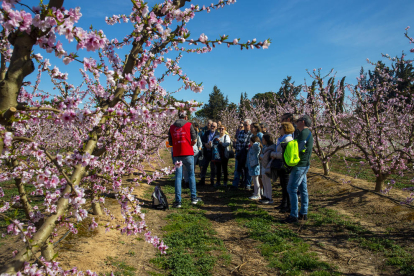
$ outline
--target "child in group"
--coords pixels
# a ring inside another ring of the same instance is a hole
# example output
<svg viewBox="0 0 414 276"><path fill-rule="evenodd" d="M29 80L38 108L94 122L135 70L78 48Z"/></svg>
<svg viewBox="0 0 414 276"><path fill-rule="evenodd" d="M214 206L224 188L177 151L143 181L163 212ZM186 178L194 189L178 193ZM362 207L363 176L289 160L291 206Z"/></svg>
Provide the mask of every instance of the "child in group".
<svg viewBox="0 0 414 276"><path fill-rule="evenodd" d="M246 165L248 168L248 170L254 184L254 193L252 197L249 198L253 200L257 200L261 199L260 186L259 180L260 170L259 156L262 147L260 139L258 136L252 136L250 140L250 147L248 151Z"/></svg>
<svg viewBox="0 0 414 276"><path fill-rule="evenodd" d="M273 204L272 195L271 175L269 176L271 168L270 169L270 164L272 160L271 157L271 153L275 152L277 146L273 142L273 138L271 134L264 134L262 139L263 147L262 151L259 157L261 165L261 173L263 185L263 196L260 202L263 204ZM268 172L268 174L265 173Z"/></svg>

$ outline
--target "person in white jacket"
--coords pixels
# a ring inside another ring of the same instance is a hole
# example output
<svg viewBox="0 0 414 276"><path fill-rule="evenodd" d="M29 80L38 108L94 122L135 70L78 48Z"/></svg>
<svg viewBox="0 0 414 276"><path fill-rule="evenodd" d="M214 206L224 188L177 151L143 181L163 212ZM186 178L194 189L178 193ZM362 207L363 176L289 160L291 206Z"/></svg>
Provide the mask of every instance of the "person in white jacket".
<svg viewBox="0 0 414 276"><path fill-rule="evenodd" d="M223 173L224 188L225 187L227 187L228 177L228 159L229 161L228 152L228 148L230 145L231 141L230 137L226 132L226 128L224 125L220 125L222 126L218 127L219 134L214 137L213 140L214 141L218 142L218 145L217 145L220 157L220 160L213 160L211 161L215 163L216 169L216 175L217 181L214 186L214 187L218 188L221 184L220 182L221 180L221 174Z"/></svg>

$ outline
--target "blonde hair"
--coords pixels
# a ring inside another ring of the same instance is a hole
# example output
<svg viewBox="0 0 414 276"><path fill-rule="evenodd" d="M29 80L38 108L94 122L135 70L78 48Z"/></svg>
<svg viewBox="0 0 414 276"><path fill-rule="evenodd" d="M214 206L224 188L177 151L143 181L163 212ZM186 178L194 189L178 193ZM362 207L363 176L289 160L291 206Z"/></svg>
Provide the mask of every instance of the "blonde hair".
<svg viewBox="0 0 414 276"><path fill-rule="evenodd" d="M288 122L285 122L281 123L281 129L282 127L285 133L286 134L290 134L294 133L295 129L293 125L291 124L293 123Z"/></svg>

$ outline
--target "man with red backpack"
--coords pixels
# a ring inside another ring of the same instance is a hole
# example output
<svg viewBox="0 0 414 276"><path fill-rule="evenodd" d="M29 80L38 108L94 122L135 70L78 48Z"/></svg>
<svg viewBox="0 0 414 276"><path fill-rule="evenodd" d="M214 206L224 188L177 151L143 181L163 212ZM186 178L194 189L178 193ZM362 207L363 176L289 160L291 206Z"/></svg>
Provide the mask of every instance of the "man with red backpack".
<svg viewBox="0 0 414 276"><path fill-rule="evenodd" d="M186 113L180 113L178 118L170 128L168 135L169 144L173 146L173 160L175 165L181 162L182 166L177 167L175 173L175 201L173 204L173 208L181 208L181 187L183 168L184 165L188 174L191 197L191 204L196 204L202 202L201 199L197 198L194 168L194 155L193 146L197 140L197 134L193 126L190 122L187 122L188 118Z"/></svg>

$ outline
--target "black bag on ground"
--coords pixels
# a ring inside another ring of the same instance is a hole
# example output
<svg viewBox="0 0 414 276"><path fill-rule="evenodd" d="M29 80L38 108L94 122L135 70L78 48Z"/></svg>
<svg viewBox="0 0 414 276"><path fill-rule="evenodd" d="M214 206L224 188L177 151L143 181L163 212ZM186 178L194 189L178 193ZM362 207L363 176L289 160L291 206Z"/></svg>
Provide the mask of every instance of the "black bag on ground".
<svg viewBox="0 0 414 276"><path fill-rule="evenodd" d="M160 209L166 211L164 210L169 209L169 207L167 199L165 195L162 191L160 186L157 185L154 190L153 194L152 195L152 207L156 209Z"/></svg>

